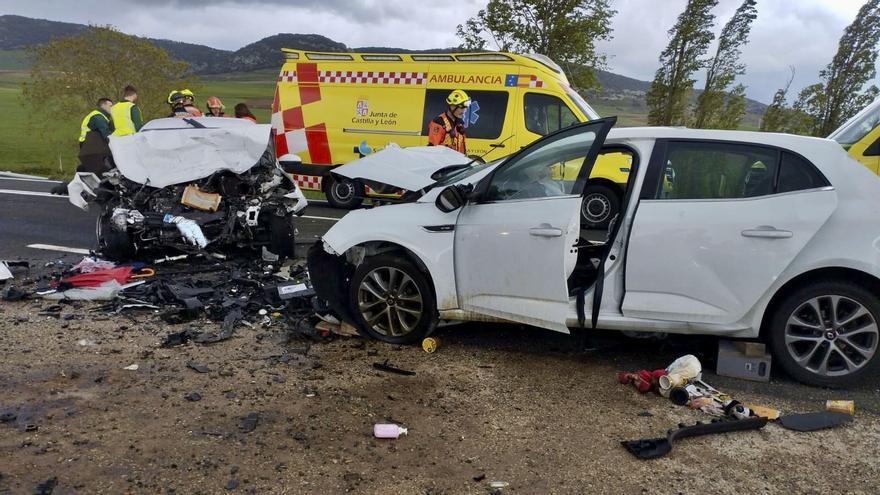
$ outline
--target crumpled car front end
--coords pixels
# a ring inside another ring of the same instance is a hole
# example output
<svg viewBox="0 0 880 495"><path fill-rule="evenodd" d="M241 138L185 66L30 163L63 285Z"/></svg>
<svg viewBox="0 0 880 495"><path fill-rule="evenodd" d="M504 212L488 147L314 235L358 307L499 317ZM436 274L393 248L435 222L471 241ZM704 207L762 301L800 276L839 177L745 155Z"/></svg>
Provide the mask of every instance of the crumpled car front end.
<svg viewBox="0 0 880 495"><path fill-rule="evenodd" d="M269 143L269 126L224 124L223 119L212 119L220 122L180 129L162 127L128 136L111 138L111 148L117 167L99 177L79 172L68 188L71 203L85 210L92 201L101 207L96 228L99 249L105 257L119 260L131 258L142 252L173 250L186 253L244 248L258 249L267 261L294 256L295 216L301 215L308 202L291 177L279 167Z"/></svg>

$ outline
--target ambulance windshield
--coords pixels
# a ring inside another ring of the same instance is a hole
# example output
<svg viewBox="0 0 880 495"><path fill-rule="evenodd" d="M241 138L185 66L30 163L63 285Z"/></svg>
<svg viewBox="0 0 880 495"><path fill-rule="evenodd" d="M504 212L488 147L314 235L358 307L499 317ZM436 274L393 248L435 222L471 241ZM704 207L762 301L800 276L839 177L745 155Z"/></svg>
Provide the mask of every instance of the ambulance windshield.
<svg viewBox="0 0 880 495"><path fill-rule="evenodd" d="M599 114L572 88L570 86L560 83L566 92L566 93L581 112L585 114L589 120L595 120L600 118Z"/></svg>
<svg viewBox="0 0 880 495"><path fill-rule="evenodd" d="M829 138L836 141L846 149L853 144L857 142L874 129L878 125L880 125L880 98L873 103L869 105L831 134Z"/></svg>

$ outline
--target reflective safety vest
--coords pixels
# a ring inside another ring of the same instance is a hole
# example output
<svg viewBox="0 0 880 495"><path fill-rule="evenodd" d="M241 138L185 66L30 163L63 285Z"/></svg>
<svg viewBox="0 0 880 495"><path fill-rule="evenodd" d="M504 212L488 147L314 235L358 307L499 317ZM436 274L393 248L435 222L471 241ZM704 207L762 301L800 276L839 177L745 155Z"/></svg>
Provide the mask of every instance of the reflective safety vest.
<svg viewBox="0 0 880 495"><path fill-rule="evenodd" d="M466 154L466 138L461 125L457 126L450 120L445 112L437 117L442 120L442 125L437 123L435 118L429 125L429 142L433 145L443 145L461 153Z"/></svg>
<svg viewBox="0 0 880 495"><path fill-rule="evenodd" d="M88 125L92 117L96 115L99 115L105 119L109 123L110 121L104 113L98 110L94 110L85 116L81 123L81 133L79 137L79 142L81 143L85 141L86 135L91 130Z"/></svg>
<svg viewBox="0 0 880 495"><path fill-rule="evenodd" d="M136 131L134 123L131 117L131 110L134 105L134 103L127 101L123 101L115 104L111 107L111 115L114 128L112 135L116 136L127 135L135 133Z"/></svg>

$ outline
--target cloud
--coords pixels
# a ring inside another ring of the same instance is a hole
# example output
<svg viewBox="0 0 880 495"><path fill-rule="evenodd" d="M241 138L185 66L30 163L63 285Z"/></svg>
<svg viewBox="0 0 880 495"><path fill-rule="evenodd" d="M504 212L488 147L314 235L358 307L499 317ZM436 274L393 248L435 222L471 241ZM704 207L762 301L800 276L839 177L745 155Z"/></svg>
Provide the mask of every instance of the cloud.
<svg viewBox="0 0 880 495"><path fill-rule="evenodd" d="M276 33L318 33L351 46L390 46L418 49L456 46L459 41L455 35L456 26L485 6L486 0L462 0L433 3L408 0L149 0L77 0L0 0L0 12L72 22L114 25L130 34L195 43L232 50ZM796 66L795 91L817 80L819 70L832 59L843 30L853 19L864 0L758 0L759 17L753 25L750 44L743 50L742 60L747 66L747 73L739 80L748 86L748 96L767 102L775 90L785 82L790 65ZM686 0L613 0L612 5L618 12L613 21L613 40L599 43L599 49L608 55L608 66L614 73L651 81L658 64L658 56L668 42L667 33L686 4ZM721 0L716 10L716 36L742 0Z"/></svg>

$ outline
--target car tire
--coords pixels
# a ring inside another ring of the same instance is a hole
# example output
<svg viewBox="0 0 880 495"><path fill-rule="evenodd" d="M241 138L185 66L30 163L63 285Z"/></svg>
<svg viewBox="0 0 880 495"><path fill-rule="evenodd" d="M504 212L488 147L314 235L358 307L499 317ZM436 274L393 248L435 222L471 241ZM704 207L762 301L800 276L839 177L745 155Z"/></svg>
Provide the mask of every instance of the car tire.
<svg viewBox="0 0 880 495"><path fill-rule="evenodd" d="M365 192L363 186L351 180L339 177L332 177L328 176L324 178L324 185L325 195L329 204L334 207L348 210L358 208L363 202Z"/></svg>
<svg viewBox="0 0 880 495"><path fill-rule="evenodd" d="M120 232L112 228L110 221L110 213L99 215L96 221L96 234L98 249L102 256L110 260L117 261L125 261L130 259L136 254L136 249L127 232Z"/></svg>
<svg viewBox="0 0 880 495"><path fill-rule="evenodd" d="M880 318L880 302L872 292L854 283L839 281L812 282L790 294L777 306L770 322L768 337L774 358L789 375L798 381L812 385L836 388L851 385L876 374L880 365L880 334L877 329Z"/></svg>
<svg viewBox="0 0 880 495"><path fill-rule="evenodd" d="M607 228L611 220L618 214L620 209L621 199L618 193L610 187L598 184L588 184L584 189L581 211L582 224L589 228L599 229L602 228Z"/></svg>
<svg viewBox="0 0 880 495"><path fill-rule="evenodd" d="M271 252L278 255L282 259L289 258L293 258L295 253L295 241L296 223L294 214L283 216L271 215L269 223L269 246L267 249Z"/></svg>
<svg viewBox="0 0 880 495"><path fill-rule="evenodd" d="M351 312L363 334L378 340L395 344L404 344L419 341L429 334L437 324L437 314L434 294L426 275L407 259L392 255L379 255L367 259L356 269L351 281L349 297Z"/></svg>

